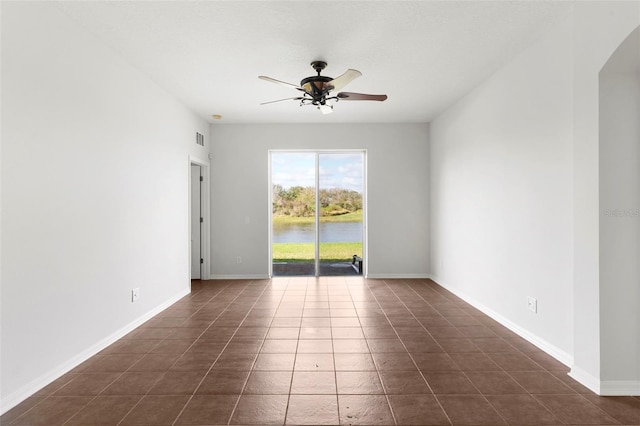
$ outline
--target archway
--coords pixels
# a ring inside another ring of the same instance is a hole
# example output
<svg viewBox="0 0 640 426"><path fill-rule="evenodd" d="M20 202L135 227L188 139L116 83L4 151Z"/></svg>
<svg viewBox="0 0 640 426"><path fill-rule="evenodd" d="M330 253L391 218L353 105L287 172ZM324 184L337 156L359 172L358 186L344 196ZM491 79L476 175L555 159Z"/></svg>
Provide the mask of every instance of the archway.
<svg viewBox="0 0 640 426"><path fill-rule="evenodd" d="M600 337L601 395L640 395L640 263L640 169L640 27L637 27L619 46L601 70L599 76L599 187L600 217L599 221L600 309Z"/></svg>

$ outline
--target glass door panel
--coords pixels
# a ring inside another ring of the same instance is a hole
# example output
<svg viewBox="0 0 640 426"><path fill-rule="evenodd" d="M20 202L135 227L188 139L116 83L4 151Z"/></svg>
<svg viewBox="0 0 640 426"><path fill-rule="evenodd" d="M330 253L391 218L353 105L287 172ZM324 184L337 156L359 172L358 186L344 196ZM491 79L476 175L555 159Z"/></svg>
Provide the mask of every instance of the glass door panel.
<svg viewBox="0 0 640 426"><path fill-rule="evenodd" d="M284 152L271 152L272 214L272 232L271 236L272 250L272 274L277 276L286 275L316 276L316 153Z"/></svg>
<svg viewBox="0 0 640 426"><path fill-rule="evenodd" d="M318 275L351 275L362 273L363 241L364 152L347 152L345 153L318 153L318 208L319 212L318 223Z"/></svg>

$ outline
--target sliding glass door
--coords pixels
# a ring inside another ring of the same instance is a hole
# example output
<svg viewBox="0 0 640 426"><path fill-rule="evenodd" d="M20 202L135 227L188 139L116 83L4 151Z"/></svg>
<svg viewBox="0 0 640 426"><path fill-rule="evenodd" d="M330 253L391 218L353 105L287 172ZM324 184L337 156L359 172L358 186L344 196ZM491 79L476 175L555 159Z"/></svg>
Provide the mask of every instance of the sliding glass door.
<svg viewBox="0 0 640 426"><path fill-rule="evenodd" d="M313 152L271 151L270 155L271 185L271 259L272 275L322 276L327 275L355 275L363 273L364 222L365 156L364 151Z"/></svg>

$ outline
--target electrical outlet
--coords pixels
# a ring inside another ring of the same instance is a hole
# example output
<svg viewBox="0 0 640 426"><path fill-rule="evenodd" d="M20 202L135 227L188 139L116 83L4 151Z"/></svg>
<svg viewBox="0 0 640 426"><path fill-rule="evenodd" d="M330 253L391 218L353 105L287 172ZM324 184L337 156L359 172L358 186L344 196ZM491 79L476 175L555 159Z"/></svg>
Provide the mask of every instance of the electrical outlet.
<svg viewBox="0 0 640 426"><path fill-rule="evenodd" d="M241 256L237 256L237 260L236 258L237 264L241 264L242 263L242 259Z"/></svg>
<svg viewBox="0 0 640 426"><path fill-rule="evenodd" d="M527 301L527 305L528 309L534 313L537 313L537 299L532 297L528 297Z"/></svg>
<svg viewBox="0 0 640 426"><path fill-rule="evenodd" d="M135 288L131 290L131 299L132 303L138 300L140 296L139 297L140 290L139 288Z"/></svg>

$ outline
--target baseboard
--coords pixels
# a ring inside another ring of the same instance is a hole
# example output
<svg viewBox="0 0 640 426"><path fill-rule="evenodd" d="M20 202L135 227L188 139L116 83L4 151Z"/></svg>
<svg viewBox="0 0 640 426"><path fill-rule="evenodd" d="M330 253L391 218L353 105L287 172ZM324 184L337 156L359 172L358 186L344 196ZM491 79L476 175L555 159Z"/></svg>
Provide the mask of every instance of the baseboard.
<svg viewBox="0 0 640 426"><path fill-rule="evenodd" d="M191 292L189 287L182 290L160 305L147 312L130 323L83 351L69 360L61 364L50 371L33 380L7 396L0 401L0 414L3 414L23 401L38 391L98 353L142 324L169 307Z"/></svg>
<svg viewBox="0 0 640 426"><path fill-rule="evenodd" d="M269 276L265 274L250 274L228 275L214 274L210 274L209 277L210 280L238 280L265 279L269 279Z"/></svg>
<svg viewBox="0 0 640 426"><path fill-rule="evenodd" d="M582 369L576 366L572 366L570 371L568 375L575 380L595 393L599 395L601 394L601 383L599 379Z"/></svg>
<svg viewBox="0 0 640 426"><path fill-rule="evenodd" d="M603 396L640 396L640 380L630 381L602 381L596 377L588 373L584 370L574 365L568 375L598 395Z"/></svg>
<svg viewBox="0 0 640 426"><path fill-rule="evenodd" d="M600 381L600 391L599 395L604 396L640 396L640 380L634 381Z"/></svg>
<svg viewBox="0 0 640 426"><path fill-rule="evenodd" d="M245 280L250 279L267 279L271 278L267 275L257 274L241 274L235 275L215 274L211 274L208 279L213 280ZM427 274L368 274L365 278L376 279L428 279L431 277Z"/></svg>
<svg viewBox="0 0 640 426"><path fill-rule="evenodd" d="M556 346L523 328L474 299L443 283L435 277L431 279L442 287L459 297L463 300L490 317L499 323L545 352L570 368L574 360L572 355L562 350Z"/></svg>
<svg viewBox="0 0 640 426"><path fill-rule="evenodd" d="M431 277L427 274L373 274L369 273L365 278L374 279L428 279Z"/></svg>

